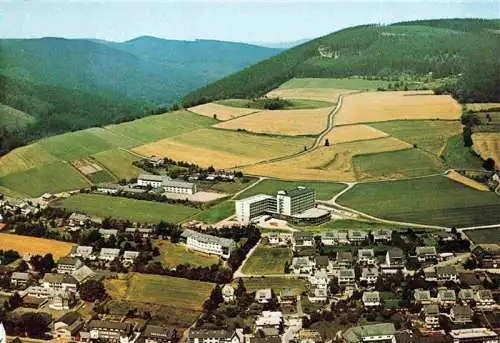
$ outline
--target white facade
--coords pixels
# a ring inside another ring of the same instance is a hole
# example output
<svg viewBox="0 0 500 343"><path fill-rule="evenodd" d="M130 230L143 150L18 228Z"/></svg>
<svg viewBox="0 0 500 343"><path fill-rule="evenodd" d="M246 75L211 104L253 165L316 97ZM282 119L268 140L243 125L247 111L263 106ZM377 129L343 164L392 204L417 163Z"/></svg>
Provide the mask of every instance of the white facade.
<svg viewBox="0 0 500 343"><path fill-rule="evenodd" d="M234 241L230 239L222 238L214 236L204 234L191 230L187 229L182 232L182 237L186 239L186 245L190 248L199 251L220 256L224 258L229 258L231 253L234 246Z"/></svg>
<svg viewBox="0 0 500 343"><path fill-rule="evenodd" d="M187 182L165 180L162 185L166 193L175 193L191 195L197 192L197 189L196 184Z"/></svg>
<svg viewBox="0 0 500 343"><path fill-rule="evenodd" d="M238 222L241 224L249 224L253 218L257 217L268 211L272 211L275 210L274 202L274 198L268 195L260 194L245 199L237 200L235 202L236 217Z"/></svg>
<svg viewBox="0 0 500 343"><path fill-rule="evenodd" d="M113 261L118 258L120 253L120 249L110 248L102 248L99 255L99 259L102 260L109 261Z"/></svg>
<svg viewBox="0 0 500 343"><path fill-rule="evenodd" d="M80 257L85 259L90 258L92 257L93 247L91 246L78 246L71 252L70 256L73 257Z"/></svg>
<svg viewBox="0 0 500 343"><path fill-rule="evenodd" d="M157 175L143 174L142 174L137 178L137 182L138 186L140 186L145 187L150 186L153 188L157 188L162 187L165 177Z"/></svg>

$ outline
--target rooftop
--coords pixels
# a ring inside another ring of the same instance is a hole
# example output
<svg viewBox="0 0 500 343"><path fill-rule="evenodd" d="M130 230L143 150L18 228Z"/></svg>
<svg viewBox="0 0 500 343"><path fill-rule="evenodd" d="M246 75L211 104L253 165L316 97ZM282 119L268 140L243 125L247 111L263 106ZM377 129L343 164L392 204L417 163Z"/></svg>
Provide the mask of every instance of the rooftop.
<svg viewBox="0 0 500 343"><path fill-rule="evenodd" d="M88 329L92 330L93 329L97 329L102 328L119 330L124 331L128 331L132 328L130 323L125 323L112 321L102 320L93 320L88 324L87 325Z"/></svg>
<svg viewBox="0 0 500 343"><path fill-rule="evenodd" d="M440 314L439 307L438 305L434 304L428 304L430 305L425 305L423 308L424 313L427 315L434 315L436 316Z"/></svg>
<svg viewBox="0 0 500 343"><path fill-rule="evenodd" d="M189 182L180 181L172 180L166 180L161 184L165 187L169 187L186 188L193 188L194 184Z"/></svg>
<svg viewBox="0 0 500 343"><path fill-rule="evenodd" d="M306 187L300 186L297 187L297 188L286 190L282 190L277 193L280 195L286 195L291 197L298 196L309 193L314 193L314 190L311 189Z"/></svg>
<svg viewBox="0 0 500 343"><path fill-rule="evenodd" d="M250 196L250 197L238 200L236 200L237 202L248 203L252 203L257 202L268 199L275 199L272 196L264 194L258 194L256 195Z"/></svg>
<svg viewBox="0 0 500 343"><path fill-rule="evenodd" d="M433 246L418 246L420 247L416 247L416 254L419 255L426 255L430 254L431 255L435 255L436 253L436 248Z"/></svg>
<svg viewBox="0 0 500 343"><path fill-rule="evenodd" d="M78 282L74 277L70 275L64 274L46 273L43 278L43 282L54 283L56 283L77 284Z"/></svg>
<svg viewBox="0 0 500 343"><path fill-rule="evenodd" d="M348 343L360 343L364 341L364 338L376 336L391 336L395 334L396 330L393 323L382 323L381 324L377 324L362 326L358 326L352 327L348 329L344 332L344 337Z"/></svg>
<svg viewBox="0 0 500 343"><path fill-rule="evenodd" d="M78 258L69 256L63 256L62 258L61 256L57 262L57 264L71 265L75 265L79 263L80 261Z"/></svg>
<svg viewBox="0 0 500 343"><path fill-rule="evenodd" d="M329 214L330 212L326 210L318 208L310 208L298 214L294 215L293 216L293 217L298 218L316 218L325 215Z"/></svg>
<svg viewBox="0 0 500 343"><path fill-rule="evenodd" d="M151 181L158 182L163 182L164 180L168 180L169 178L164 176L149 174L141 174L136 178L139 180Z"/></svg>
<svg viewBox="0 0 500 343"><path fill-rule="evenodd" d="M454 338L458 338L462 339L469 338L492 337L497 337L496 333L488 329L484 328L475 328L471 329L467 329L451 330L449 333L450 336Z"/></svg>
<svg viewBox="0 0 500 343"><path fill-rule="evenodd" d="M215 244L219 244L224 247L231 247L234 245L234 241L231 239L214 236L201 233L193 230L187 229L185 229L182 233L182 237L186 238L190 237L197 240L198 241L202 242Z"/></svg>

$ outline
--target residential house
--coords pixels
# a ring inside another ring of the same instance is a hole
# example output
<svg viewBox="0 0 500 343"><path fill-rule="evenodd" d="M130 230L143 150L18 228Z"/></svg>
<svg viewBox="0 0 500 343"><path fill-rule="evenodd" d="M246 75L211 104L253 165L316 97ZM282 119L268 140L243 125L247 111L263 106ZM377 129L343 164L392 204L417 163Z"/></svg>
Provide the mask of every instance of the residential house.
<svg viewBox="0 0 500 343"><path fill-rule="evenodd" d="M95 273L88 266L84 265L83 266L76 270L71 274L78 282L80 284L86 281L95 276Z"/></svg>
<svg viewBox="0 0 500 343"><path fill-rule="evenodd" d="M164 164L165 159L161 157L157 156L151 156L151 157L147 159L147 163L153 167L157 168Z"/></svg>
<svg viewBox="0 0 500 343"><path fill-rule="evenodd" d="M77 213L73 213L68 218L70 227L81 227L86 225L90 223L91 221L91 217L85 214Z"/></svg>
<svg viewBox="0 0 500 343"><path fill-rule="evenodd" d="M472 272L461 272L459 276L459 280L462 287L468 287L475 291L483 288L483 283L486 278L486 274L483 272L476 271Z"/></svg>
<svg viewBox="0 0 500 343"><path fill-rule="evenodd" d="M61 290L54 292L50 298L49 308L60 311L64 310L68 310L73 307L76 303L76 291L73 289L70 290L66 289L61 289Z"/></svg>
<svg viewBox="0 0 500 343"><path fill-rule="evenodd" d="M328 270L330 265L330 260L329 262L328 256L315 256L315 268L318 270Z"/></svg>
<svg viewBox="0 0 500 343"><path fill-rule="evenodd" d="M349 239L349 232L346 230L338 230L336 231L335 232L336 236L336 240L338 244L345 245L351 244L350 240Z"/></svg>
<svg viewBox="0 0 500 343"><path fill-rule="evenodd" d="M61 274L71 274L76 270L82 266L83 264L79 258L75 257L67 256L62 256L57 262L57 272Z"/></svg>
<svg viewBox="0 0 500 343"><path fill-rule="evenodd" d="M381 324L377 324L362 326L357 326L351 327L344 331L342 335L346 343L361 343L365 342L376 343L394 343L396 330L393 323L383 323Z"/></svg>
<svg viewBox="0 0 500 343"><path fill-rule="evenodd" d="M452 330L448 333L451 337L454 343L498 343L498 335L493 331L489 329L485 328L473 328L471 329L464 329Z"/></svg>
<svg viewBox="0 0 500 343"><path fill-rule="evenodd" d="M32 279L31 274L24 272L13 272L11 276L11 287L17 289L26 289L29 285L30 284Z"/></svg>
<svg viewBox="0 0 500 343"><path fill-rule="evenodd" d="M185 241L187 246L195 250L210 254L221 256L223 258L229 258L233 249L235 245L234 240L225 238L204 234L190 229L186 229L182 232L181 236Z"/></svg>
<svg viewBox="0 0 500 343"><path fill-rule="evenodd" d="M122 263L130 265L134 263L135 259L136 260L140 253L137 251L124 251L122 258Z"/></svg>
<svg viewBox="0 0 500 343"><path fill-rule="evenodd" d="M472 321L473 312L471 308L467 305L462 305L456 304L451 308L450 313L450 319L451 317L453 323L456 324L464 324L471 323Z"/></svg>
<svg viewBox="0 0 500 343"><path fill-rule="evenodd" d="M229 283L224 285L221 291L222 293L223 299L225 303L231 303L235 301L235 291L233 287Z"/></svg>
<svg viewBox="0 0 500 343"><path fill-rule="evenodd" d="M54 336L65 341L74 341L83 327L84 326L84 322L78 312L68 312L58 319L54 321L54 326L53 332Z"/></svg>
<svg viewBox="0 0 500 343"><path fill-rule="evenodd" d="M490 269L500 268L500 244L478 244L472 251L472 255L475 259L480 267Z"/></svg>
<svg viewBox="0 0 500 343"><path fill-rule="evenodd" d="M298 231L293 233L292 244L294 249L305 247L313 247L315 246L315 242L313 234L309 232Z"/></svg>
<svg viewBox="0 0 500 343"><path fill-rule="evenodd" d="M265 304L270 302L272 298L272 292L271 288L267 288L265 289L260 289L256 291L255 297L255 301L261 304Z"/></svg>
<svg viewBox="0 0 500 343"><path fill-rule="evenodd" d="M419 289L415 289L414 292L413 296L414 298L414 302L417 304L426 305L431 304L432 300L431 298L430 291L428 290Z"/></svg>
<svg viewBox="0 0 500 343"><path fill-rule="evenodd" d="M456 295L454 290L448 289L440 289L437 296L437 300L440 306L446 307L450 307L456 304Z"/></svg>
<svg viewBox="0 0 500 343"><path fill-rule="evenodd" d="M420 247L416 247L416 252L417 260L420 262L433 261L437 260L437 255L436 248L433 246L418 246Z"/></svg>
<svg viewBox="0 0 500 343"><path fill-rule="evenodd" d="M131 234L133 235L138 234L143 238L148 238L152 236L153 234L153 229L151 228L139 228L129 227L131 228L126 228L125 231L126 234Z"/></svg>
<svg viewBox="0 0 500 343"><path fill-rule="evenodd" d="M335 232L336 231L323 231L325 232L321 232L320 236L321 242L324 246L332 246L337 244L337 239L336 241L337 236Z"/></svg>
<svg viewBox="0 0 500 343"><path fill-rule="evenodd" d="M279 293L278 300L280 304L292 304L296 302L297 300L297 296L293 288L285 287L286 288L281 288Z"/></svg>
<svg viewBox="0 0 500 343"><path fill-rule="evenodd" d="M360 281L365 281L369 284L373 284L377 281L379 274L378 268L375 267L367 268L366 267L362 269L362 272L360 277Z"/></svg>
<svg viewBox="0 0 500 343"><path fill-rule="evenodd" d="M340 269L338 272L338 284L342 286L351 285L355 284L356 279L355 277L355 273L354 269Z"/></svg>
<svg viewBox="0 0 500 343"><path fill-rule="evenodd" d="M99 260L110 261L110 262L115 260L119 258L120 253L120 249L116 248L102 248L100 251L99 256Z"/></svg>
<svg viewBox="0 0 500 343"><path fill-rule="evenodd" d="M372 232L374 243L382 243L386 244L391 242L392 238L392 231L388 229L377 229L373 231Z"/></svg>
<svg viewBox="0 0 500 343"><path fill-rule="evenodd" d="M96 189L95 191L99 193L111 195L112 194L116 194L124 187L120 185L112 183L101 183L99 184L98 184Z"/></svg>
<svg viewBox="0 0 500 343"><path fill-rule="evenodd" d="M404 268L405 260L403 251L399 248L395 247L392 247L387 251L384 265L381 265L382 271L385 273L395 273L399 270L403 269Z"/></svg>
<svg viewBox="0 0 500 343"><path fill-rule="evenodd" d="M368 236L367 232L358 230L350 230L348 233L348 237L349 241L353 244L359 244L366 241L366 240Z"/></svg>
<svg viewBox="0 0 500 343"><path fill-rule="evenodd" d="M493 296L492 291L488 289L483 289L485 290L478 290L475 295L476 307L484 311L485 310L491 310L495 308L496 302Z"/></svg>
<svg viewBox="0 0 500 343"><path fill-rule="evenodd" d="M440 313L439 308L437 304L426 304L428 305L424 305L421 312L424 318L424 321L427 328L432 330L433 329L439 328L439 317Z"/></svg>
<svg viewBox="0 0 500 343"><path fill-rule="evenodd" d="M73 246L70 255L72 257L77 257L85 259L91 259L95 258L93 255L93 247L91 246L84 246L81 245L77 246Z"/></svg>
<svg viewBox="0 0 500 343"><path fill-rule="evenodd" d="M365 291L362 296L362 301L364 306L367 307L376 307L380 306L380 295L378 291L369 292Z"/></svg>
<svg viewBox="0 0 500 343"><path fill-rule="evenodd" d="M374 265L375 263L375 257L374 250L372 249L359 249L358 252L358 263L366 265Z"/></svg>
<svg viewBox="0 0 500 343"><path fill-rule="evenodd" d="M119 322L104 320L92 320L87 324L87 328L89 331L89 335L92 340L100 340L115 343L119 342L122 343L127 343L131 340L132 336L132 324L125 322Z"/></svg>
<svg viewBox="0 0 500 343"><path fill-rule="evenodd" d="M308 300L313 303L320 302L326 302L328 299L328 293L327 289L319 288L313 288L308 291Z"/></svg>
<svg viewBox="0 0 500 343"><path fill-rule="evenodd" d="M55 293L65 290L76 292L78 284L77 280L73 276L65 274L46 273L42 279L41 283L43 287L51 289Z"/></svg>
<svg viewBox="0 0 500 343"><path fill-rule="evenodd" d="M115 238L118 234L118 230L114 229L99 229L99 233L101 234L103 238L107 240L108 239L112 236L115 236Z"/></svg>
<svg viewBox="0 0 500 343"><path fill-rule="evenodd" d="M221 329L190 329L188 335L188 343L243 343L236 331L232 331Z"/></svg>
<svg viewBox="0 0 500 343"><path fill-rule="evenodd" d="M439 266L435 267L436 277L438 282L442 282L451 281L455 282L458 281L458 274L456 270L453 266L447 265L445 266Z"/></svg>
<svg viewBox="0 0 500 343"><path fill-rule="evenodd" d="M263 311L260 316L257 317L255 321L255 332L258 332L260 330L264 331L268 329L273 329L279 332L280 327L283 325L283 315L281 311Z"/></svg>
<svg viewBox="0 0 500 343"><path fill-rule="evenodd" d="M312 271L315 265L316 264L312 261L311 257L294 257L293 259L292 257L292 262L290 268L293 273L297 275L309 275Z"/></svg>
<svg viewBox="0 0 500 343"><path fill-rule="evenodd" d="M327 289L328 285L330 280L326 271L324 270L317 270L311 275L310 275L308 279L309 283L314 290L314 288Z"/></svg>
<svg viewBox="0 0 500 343"><path fill-rule="evenodd" d="M144 343L170 343L176 340L175 333L172 329L161 326L155 325L147 325L141 335L144 340Z"/></svg>
<svg viewBox="0 0 500 343"><path fill-rule="evenodd" d="M348 268L352 266L353 264L353 257L351 252L347 251L338 251L337 254L336 258L337 266L341 268Z"/></svg>
<svg viewBox="0 0 500 343"><path fill-rule="evenodd" d="M473 299L474 301L474 293L472 289L468 288L461 288L458 294L458 299L464 304L469 304Z"/></svg>

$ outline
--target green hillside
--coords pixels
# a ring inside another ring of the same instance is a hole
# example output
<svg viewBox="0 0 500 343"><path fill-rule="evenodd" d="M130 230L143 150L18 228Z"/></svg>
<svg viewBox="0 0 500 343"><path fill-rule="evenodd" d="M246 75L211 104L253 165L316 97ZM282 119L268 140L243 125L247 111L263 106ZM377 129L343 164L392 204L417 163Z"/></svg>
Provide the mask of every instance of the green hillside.
<svg viewBox="0 0 500 343"><path fill-rule="evenodd" d="M368 25L349 28L324 36L298 46L204 87L185 96L184 101L187 106L217 99L232 98L248 98L260 96L295 77L338 78L357 76L378 79L386 79L394 81L451 77L459 79L457 83L448 85L447 89L453 91L457 98L470 101L494 101L499 99L499 48L497 31L500 27L500 20L464 19L452 19L450 20L435 20L399 23L387 26L377 25Z"/></svg>

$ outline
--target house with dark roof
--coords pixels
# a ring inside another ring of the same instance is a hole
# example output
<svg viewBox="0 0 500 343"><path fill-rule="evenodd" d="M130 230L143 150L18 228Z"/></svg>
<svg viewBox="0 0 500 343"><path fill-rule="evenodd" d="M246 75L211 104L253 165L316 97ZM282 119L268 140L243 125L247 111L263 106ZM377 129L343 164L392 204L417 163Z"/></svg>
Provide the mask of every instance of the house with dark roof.
<svg viewBox="0 0 500 343"><path fill-rule="evenodd" d="M456 294L454 290L450 289L440 289L438 292L437 299L440 306L447 307L452 307L456 302Z"/></svg>
<svg viewBox="0 0 500 343"><path fill-rule="evenodd" d="M316 269L321 270L328 270L330 265L330 262L328 256L321 256L317 255L319 256L315 256L315 265Z"/></svg>
<svg viewBox="0 0 500 343"><path fill-rule="evenodd" d="M374 250L372 249L359 249L358 252L358 263L368 265L374 265L375 263L375 257Z"/></svg>
<svg viewBox="0 0 500 343"><path fill-rule="evenodd" d="M140 337L144 339L144 343L171 343L176 339L174 330L162 326L154 325L147 325Z"/></svg>
<svg viewBox="0 0 500 343"><path fill-rule="evenodd" d="M431 330L439 327L439 317L440 313L438 305L434 304L427 304L422 307L421 313L425 323L426 327Z"/></svg>
<svg viewBox="0 0 500 343"><path fill-rule="evenodd" d="M472 255L478 264L482 268L489 268L491 269L496 268L500 268L500 244L480 244L475 247L472 251Z"/></svg>
<svg viewBox="0 0 500 343"><path fill-rule="evenodd" d="M43 278L41 282L43 287L47 289L51 289L55 293L64 290L68 290L76 292L77 290L78 282L73 276L65 274L46 273Z"/></svg>
<svg viewBox="0 0 500 343"><path fill-rule="evenodd" d="M476 302L476 307L484 311L493 310L496 305L496 302L493 296L493 294L491 290L487 289L482 289L484 290L478 290L476 293L474 298Z"/></svg>
<svg viewBox="0 0 500 343"><path fill-rule="evenodd" d="M31 274L24 272L13 272L11 276L11 287L15 289L24 289L28 287L32 280L32 278Z"/></svg>
<svg viewBox="0 0 500 343"><path fill-rule="evenodd" d="M79 258L75 257L68 256L64 256L59 258L57 262L57 272L61 274L72 274L76 269L80 268L83 264Z"/></svg>
<svg viewBox="0 0 500 343"><path fill-rule="evenodd" d="M405 258L403 250L397 247L392 247L387 251L384 265L381 265L382 271L385 273L394 273L404 268L405 260Z"/></svg>
<svg viewBox="0 0 500 343"><path fill-rule="evenodd" d="M343 334L343 337L346 343L361 343L365 342L376 343L392 343L395 339L396 330L393 323L383 323L381 324L377 324L362 326L356 326L348 328Z"/></svg>
<svg viewBox="0 0 500 343"><path fill-rule="evenodd" d="M430 291L428 290L419 289L415 289L413 294L414 300L415 303L418 304L424 305L431 304L432 301Z"/></svg>
<svg viewBox="0 0 500 343"><path fill-rule="evenodd" d="M236 331L232 331L223 329L190 329L188 335L188 342L191 343L243 343Z"/></svg>
<svg viewBox="0 0 500 343"><path fill-rule="evenodd" d="M69 340L73 340L77 336L79 332L84 326L84 322L78 312L68 312L58 319L54 321L54 326L53 332L54 336L60 339Z"/></svg>
<svg viewBox="0 0 500 343"><path fill-rule="evenodd" d="M416 247L416 255L419 262L433 261L437 260L437 252L435 247L433 246L418 246L420 247Z"/></svg>
<svg viewBox="0 0 500 343"><path fill-rule="evenodd" d="M473 312L471 308L467 305L462 305L456 304L451 308L450 313L450 317L452 320L454 324L464 324L471 323L472 321Z"/></svg>
<svg viewBox="0 0 500 343"><path fill-rule="evenodd" d="M392 231L388 229L379 228L381 229L376 229L372 231L372 232L374 243L387 243L391 242L392 238Z"/></svg>
<svg viewBox="0 0 500 343"><path fill-rule="evenodd" d="M91 320L87 325L87 330L88 330L90 339L95 340L99 340L111 342L116 342L125 343L130 341L132 337L132 326L130 323L105 320Z"/></svg>
<svg viewBox="0 0 500 343"><path fill-rule="evenodd" d="M339 251L338 253L337 251L336 262L338 267L341 268L348 268L352 266L354 261L352 253L349 251Z"/></svg>
<svg viewBox="0 0 500 343"><path fill-rule="evenodd" d="M437 280L439 282L453 281L454 282L458 281L458 274L456 270L453 266L447 265L445 266L439 266L435 267L435 271Z"/></svg>

